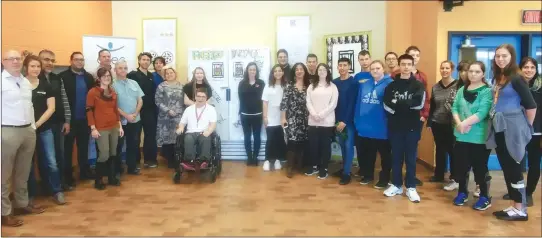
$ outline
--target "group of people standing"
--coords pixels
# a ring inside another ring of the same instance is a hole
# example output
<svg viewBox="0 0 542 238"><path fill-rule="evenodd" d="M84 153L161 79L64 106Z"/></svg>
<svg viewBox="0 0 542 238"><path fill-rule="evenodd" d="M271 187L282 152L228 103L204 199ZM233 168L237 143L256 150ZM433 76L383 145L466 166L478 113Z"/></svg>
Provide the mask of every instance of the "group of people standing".
<svg viewBox="0 0 542 238"><path fill-rule="evenodd" d="M107 185L119 186L121 176L124 172L120 155L126 142L126 174L139 176L141 159L140 142L142 130L144 134L143 154L145 167L157 168L157 147L162 146L162 155L167 159L169 167L173 168L178 165L174 157L174 146L177 136L175 132L181 120L184 108L194 104L196 89L203 88L211 96L211 88L205 77L205 73L201 67L194 70L192 81L183 86L178 80L175 69L166 66L166 60L161 57L152 58L151 54L145 52L138 55L138 69L128 72L127 62L122 60L112 64L109 50L101 50L98 54L99 68L91 74L85 70L85 58L81 52L73 52L70 57L70 67L59 74L52 73L56 62L54 51L43 50L37 55L23 55L10 49L3 55L2 89L2 226L20 226L24 222L13 215L43 213L45 209L32 202L38 191L33 166L33 159L35 154L45 194L50 194L57 205L67 204L63 193L76 187L72 162L73 147L76 141L79 181L94 179L94 187L99 190L105 189ZM88 159L88 145L91 137L96 140L98 156L94 172L90 166ZM155 70L152 74L148 69L152 62ZM107 177L107 184L102 180ZM13 193L13 204L10 198Z"/></svg>
<svg viewBox="0 0 542 238"><path fill-rule="evenodd" d="M287 176L291 178L297 170L309 176L316 175L320 179L328 178L328 166L331 155L331 142L336 139L340 145L343 159L343 168L338 172L341 186L351 182L351 170L355 145L360 169L356 175L361 177L360 184L364 185L373 183L376 154L380 154L382 169L375 188L385 189L384 195L389 197L403 194L403 180L402 167L406 163L406 175L404 182L408 199L416 203L421 200L415 186L421 183L416 177L416 164L418 144L424 124L433 132L436 148L436 169L429 182L444 182L446 159L450 158L450 181L443 189L450 191L458 189L458 193L453 203L459 207L467 203L469 195L467 185L471 168L477 185L474 195L478 200L472 205L473 209L482 211L491 207L490 184L488 161L491 150L495 148L509 192L503 198L513 200L512 207L493 213L498 219L524 221L528 219L526 207L533 205L532 196L540 176L541 138L540 111L535 110L542 103L541 90L542 80L538 72L536 59L524 57L518 67L515 50L510 44L503 44L496 49L491 72L486 72L486 65L479 61L471 62L463 61L458 64L459 80L451 77L456 65L450 61L443 61L440 66L441 79L428 91L426 74L417 69L421 51L415 46L408 47L401 57L392 51L385 55L386 61L371 60L369 51L360 51L358 58L362 71L351 77L349 72L352 62L346 58L338 59L337 68L340 76L333 80L328 64L318 64L316 55L308 55L306 64L300 63L289 66L287 53L284 49L277 52L278 64L273 66L267 84L258 79L259 72L256 64L247 66L246 79L239 84L240 111L249 165L257 165L261 123L265 126L267 134L266 155L263 167L265 171L282 169L279 160L286 158ZM527 183L523 179L521 163L527 150L529 170ZM491 83L486 82L486 74L491 74L493 79ZM251 136L254 136L254 151L252 151Z"/></svg>

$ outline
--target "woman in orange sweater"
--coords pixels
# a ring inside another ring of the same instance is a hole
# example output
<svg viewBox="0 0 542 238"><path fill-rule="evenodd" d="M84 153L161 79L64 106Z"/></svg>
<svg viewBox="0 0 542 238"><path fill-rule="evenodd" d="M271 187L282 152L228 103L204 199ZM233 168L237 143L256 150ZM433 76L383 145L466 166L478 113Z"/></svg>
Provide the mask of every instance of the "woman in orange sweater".
<svg viewBox="0 0 542 238"><path fill-rule="evenodd" d="M115 172L114 163L107 161L115 161L114 157L117 156L116 151L118 140L124 134L120 120L117 103L117 95L111 85L112 79L110 70L101 67L97 72L97 77L96 86L89 91L87 95L87 100L86 107L88 123L91 129L91 136L96 139L99 153L96 165L96 169L95 188L99 190L105 189L105 185L101 179L109 168L108 184L112 185L119 186L121 182L115 176Z"/></svg>

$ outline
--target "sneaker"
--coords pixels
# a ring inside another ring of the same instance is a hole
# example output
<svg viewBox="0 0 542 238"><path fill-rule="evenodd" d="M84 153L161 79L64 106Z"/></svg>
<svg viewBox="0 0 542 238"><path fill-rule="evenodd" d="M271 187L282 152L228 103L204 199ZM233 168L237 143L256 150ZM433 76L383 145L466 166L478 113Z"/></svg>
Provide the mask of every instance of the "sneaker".
<svg viewBox="0 0 542 238"><path fill-rule="evenodd" d="M266 160L263 165L263 170L266 171L270 171L270 162L267 160Z"/></svg>
<svg viewBox="0 0 542 238"><path fill-rule="evenodd" d="M279 160L275 160L274 166L273 166L275 170L281 170L282 166L281 167L281 162Z"/></svg>
<svg viewBox="0 0 542 238"><path fill-rule="evenodd" d="M374 179L366 177L363 177L360 182L361 185L366 185L373 182L374 180Z"/></svg>
<svg viewBox="0 0 542 238"><path fill-rule="evenodd" d="M62 205L66 204L65 198L63 193L61 192L59 192L54 195L53 196L53 201L58 205Z"/></svg>
<svg viewBox="0 0 542 238"><path fill-rule="evenodd" d="M322 170L321 170L317 173L319 174L317 178L320 179L326 179L328 176L328 170L326 169Z"/></svg>
<svg viewBox="0 0 542 238"><path fill-rule="evenodd" d="M460 192L454 199L453 201L454 205L459 206L463 206L468 200L468 195L466 193Z"/></svg>
<svg viewBox="0 0 542 238"><path fill-rule="evenodd" d="M390 197L397 195L399 195L403 193L403 191L402 187L400 188L399 188L394 185L390 185L383 193L385 196Z"/></svg>
<svg viewBox="0 0 542 238"><path fill-rule="evenodd" d="M476 210L482 211L487 210L490 206L491 208L491 200L483 196L479 198L477 202L473 205L473 209Z"/></svg>
<svg viewBox="0 0 542 238"><path fill-rule="evenodd" d="M419 194L417 192L416 188L408 188L406 192L406 194L410 201L415 203L419 203L421 199L420 198Z"/></svg>
<svg viewBox="0 0 542 238"><path fill-rule="evenodd" d="M341 177L341 178L339 182L340 185L345 185L350 183L351 181L351 176L349 175L343 174Z"/></svg>
<svg viewBox="0 0 542 238"><path fill-rule="evenodd" d="M505 200L511 200L511 198L509 194L504 194L506 195L503 195L502 199Z"/></svg>
<svg viewBox="0 0 542 238"><path fill-rule="evenodd" d="M498 213L500 214L496 215L497 219L509 221L526 221L528 220L528 216L527 213L524 212L519 210L514 207L510 207L502 211L502 213Z"/></svg>
<svg viewBox="0 0 542 238"><path fill-rule="evenodd" d="M381 181L378 181L374 186L374 188L379 189L383 189L387 187L388 185L389 184Z"/></svg>
<svg viewBox="0 0 542 238"><path fill-rule="evenodd" d="M451 180L443 189L447 191L453 191L459 188L459 184L457 183L453 180Z"/></svg>
<svg viewBox="0 0 542 238"><path fill-rule="evenodd" d="M310 176L314 175L319 173L319 172L316 166L312 166L314 167L310 167L307 171L306 173L305 171L305 175Z"/></svg>
<svg viewBox="0 0 542 238"><path fill-rule="evenodd" d="M480 197L480 192L481 194L480 189L480 188L478 185L473 193L473 196L476 197Z"/></svg>

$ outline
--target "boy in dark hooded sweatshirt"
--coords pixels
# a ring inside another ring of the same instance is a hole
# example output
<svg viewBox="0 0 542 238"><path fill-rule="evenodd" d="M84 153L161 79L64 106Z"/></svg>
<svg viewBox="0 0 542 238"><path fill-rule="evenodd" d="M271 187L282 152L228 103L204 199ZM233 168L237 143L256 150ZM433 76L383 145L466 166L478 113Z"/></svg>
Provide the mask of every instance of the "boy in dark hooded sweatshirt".
<svg viewBox="0 0 542 238"><path fill-rule="evenodd" d="M414 59L411 55L404 54L398 58L401 73L396 75L395 80L386 87L384 94L384 107L388 114L388 124L389 138L393 152L392 165L393 181L389 188L384 191L384 195L389 197L402 194L403 190L402 167L404 161L406 165L406 194L410 201L417 203L421 201L416 189L416 159L418 143L421 133L420 110L424 107L425 95L425 86L415 78L411 71L414 63Z"/></svg>

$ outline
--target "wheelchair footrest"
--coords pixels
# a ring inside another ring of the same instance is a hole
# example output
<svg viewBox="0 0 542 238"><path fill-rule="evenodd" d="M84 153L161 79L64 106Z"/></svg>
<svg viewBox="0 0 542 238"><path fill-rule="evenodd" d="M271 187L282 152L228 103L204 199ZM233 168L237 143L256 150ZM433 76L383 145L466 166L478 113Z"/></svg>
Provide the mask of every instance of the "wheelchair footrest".
<svg viewBox="0 0 542 238"><path fill-rule="evenodd" d="M198 165L199 165L199 169L207 169L208 167L208 163L204 161L201 164L197 162L187 163L181 163L181 165L185 170L189 170L193 171L197 170Z"/></svg>

